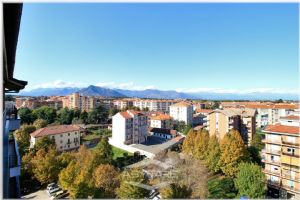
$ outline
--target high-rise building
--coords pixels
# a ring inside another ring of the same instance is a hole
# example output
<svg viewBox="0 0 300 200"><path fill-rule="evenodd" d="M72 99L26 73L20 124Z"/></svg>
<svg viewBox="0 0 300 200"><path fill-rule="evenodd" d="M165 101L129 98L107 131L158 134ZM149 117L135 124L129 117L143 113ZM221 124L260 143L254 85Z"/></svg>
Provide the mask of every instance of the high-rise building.
<svg viewBox="0 0 300 200"><path fill-rule="evenodd" d="M182 102L177 103L170 106L170 115L174 120L178 122L182 121L186 124L192 124L193 122L193 107L190 103L182 101Z"/></svg>
<svg viewBox="0 0 300 200"><path fill-rule="evenodd" d="M234 129L240 132L241 136L243 139L244 143L250 145L251 141L253 137L256 132L255 124L256 114L256 110L252 109L238 108L226 108L222 110L215 110L209 113L207 117L206 127L209 132L210 135L216 134L219 139L222 139L225 135L227 133L232 129Z"/></svg>
<svg viewBox="0 0 300 200"><path fill-rule="evenodd" d="M147 120L147 116L140 112L131 110L126 110L128 111L120 112L118 113L113 116L112 121L112 140L117 143L129 145L130 144L137 144L145 142L147 139L148 133Z"/></svg>
<svg viewBox="0 0 300 200"><path fill-rule="evenodd" d="M299 149L300 141L300 116L287 116L281 118L279 123L272 125L268 125L263 131L265 134L265 139L262 141L265 143L265 147L262 152L263 162L265 163L265 167L264 172L266 175L267 184L268 188L277 190L279 194L287 194L287 196L281 196L281 198L288 198L293 196L297 199L300 198L300 155Z"/></svg>

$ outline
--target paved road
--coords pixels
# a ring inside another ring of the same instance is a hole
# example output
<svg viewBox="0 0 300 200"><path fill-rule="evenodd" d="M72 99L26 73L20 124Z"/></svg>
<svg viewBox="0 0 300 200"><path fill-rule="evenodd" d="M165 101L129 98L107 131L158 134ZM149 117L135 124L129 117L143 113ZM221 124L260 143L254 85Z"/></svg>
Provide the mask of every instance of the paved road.
<svg viewBox="0 0 300 200"><path fill-rule="evenodd" d="M39 190L35 192L31 193L21 197L23 199L41 199L50 200L50 198L47 193L45 189L40 189L42 190Z"/></svg>

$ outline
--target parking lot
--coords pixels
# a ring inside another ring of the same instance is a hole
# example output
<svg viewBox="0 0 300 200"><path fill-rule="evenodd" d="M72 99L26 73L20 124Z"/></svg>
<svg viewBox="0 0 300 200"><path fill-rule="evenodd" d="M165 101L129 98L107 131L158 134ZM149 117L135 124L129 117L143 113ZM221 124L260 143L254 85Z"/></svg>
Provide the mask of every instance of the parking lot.
<svg viewBox="0 0 300 200"><path fill-rule="evenodd" d="M47 200L50 199L50 198L47 193L45 189L40 189L42 190L39 190L35 192L31 193L21 197L23 199L43 199Z"/></svg>

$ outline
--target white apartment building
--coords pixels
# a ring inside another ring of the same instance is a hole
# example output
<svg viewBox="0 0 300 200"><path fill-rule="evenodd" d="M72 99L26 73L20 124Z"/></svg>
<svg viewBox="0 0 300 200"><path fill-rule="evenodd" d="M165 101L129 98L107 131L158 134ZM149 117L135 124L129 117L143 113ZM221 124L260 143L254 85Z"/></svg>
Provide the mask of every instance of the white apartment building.
<svg viewBox="0 0 300 200"><path fill-rule="evenodd" d="M164 114L160 114L162 115L159 115L151 117L150 122L150 127L154 128L171 129L173 128L173 124L172 117L170 115Z"/></svg>
<svg viewBox="0 0 300 200"><path fill-rule="evenodd" d="M186 125L187 124L192 124L193 116L193 106L189 103L183 101L178 103L177 103L170 106L170 116L175 120L179 122L180 121L184 121Z"/></svg>
<svg viewBox="0 0 300 200"><path fill-rule="evenodd" d="M116 99L118 100L114 100L113 103L114 107L121 110L124 109L128 108L133 106L133 99Z"/></svg>
<svg viewBox="0 0 300 200"><path fill-rule="evenodd" d="M39 129L30 134L31 137L30 142L30 147L33 148L37 141L43 137L49 137L49 138L54 140L58 151L65 151L75 149L80 147L80 140L81 130L80 126L76 125L59 125L57 126L51 126Z"/></svg>
<svg viewBox="0 0 300 200"><path fill-rule="evenodd" d="M140 108L142 110L147 108L150 111L158 111L169 112L169 107L177 102L176 100L166 100L148 99L137 99L133 101L133 106Z"/></svg>
<svg viewBox="0 0 300 200"><path fill-rule="evenodd" d="M112 117L112 140L117 143L129 145L130 144L137 144L145 142L147 139L148 133L147 120L147 116L140 112L131 110L127 110L127 111L117 113L117 114Z"/></svg>

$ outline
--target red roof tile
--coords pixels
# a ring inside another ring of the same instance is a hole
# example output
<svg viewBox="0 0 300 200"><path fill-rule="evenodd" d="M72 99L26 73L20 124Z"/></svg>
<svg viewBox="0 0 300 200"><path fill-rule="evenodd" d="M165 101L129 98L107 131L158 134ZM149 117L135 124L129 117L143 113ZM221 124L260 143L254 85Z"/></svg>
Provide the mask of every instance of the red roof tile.
<svg viewBox="0 0 300 200"><path fill-rule="evenodd" d="M38 138L36 137L41 137L45 136L52 135L60 134L75 131L79 131L81 129L80 126L76 125L61 125L57 126L51 126L39 129L30 134L33 137Z"/></svg>
<svg viewBox="0 0 300 200"><path fill-rule="evenodd" d="M299 135L300 127L296 126L292 126L282 125L279 123L278 124L272 125L268 125L265 129L265 131L274 132L282 133L297 134Z"/></svg>

